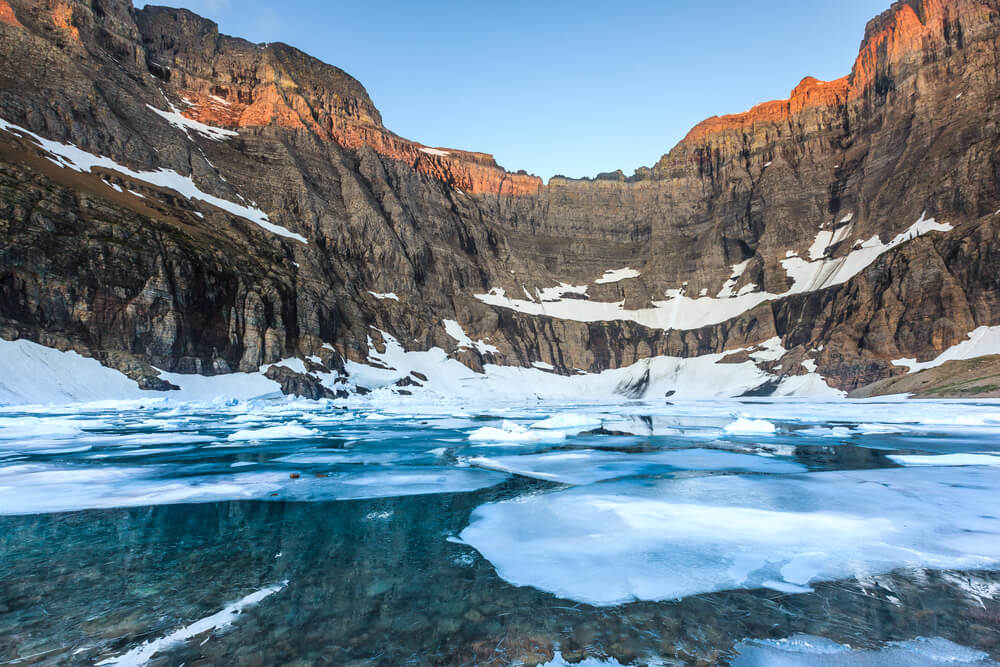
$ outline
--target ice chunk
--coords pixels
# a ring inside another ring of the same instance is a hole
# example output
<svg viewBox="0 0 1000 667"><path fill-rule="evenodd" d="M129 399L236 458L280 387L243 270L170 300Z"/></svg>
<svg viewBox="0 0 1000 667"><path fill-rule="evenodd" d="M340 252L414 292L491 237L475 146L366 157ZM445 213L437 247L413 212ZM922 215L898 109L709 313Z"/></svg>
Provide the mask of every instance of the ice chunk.
<svg viewBox="0 0 1000 667"><path fill-rule="evenodd" d="M565 413L550 417L532 424L530 428L537 429L559 429L578 432L584 430L595 428L599 428L602 424L602 419L596 416L583 414Z"/></svg>
<svg viewBox="0 0 1000 667"><path fill-rule="evenodd" d="M256 605L268 597L284 589L288 582L284 581L257 591L229 604L216 613L177 630L163 637L148 641L120 656L106 659L96 663L100 665L112 665L118 667L139 667L148 663L155 655L179 646L188 640L201 634L220 631L232 625L246 609Z"/></svg>
<svg viewBox="0 0 1000 667"><path fill-rule="evenodd" d="M283 439L298 438L307 438L315 436L318 432L317 430L304 427L293 423L293 424L255 429L240 430L227 436L229 441L257 441Z"/></svg>
<svg viewBox="0 0 1000 667"><path fill-rule="evenodd" d="M970 466L977 465L1000 466L1000 455L977 454L971 453L958 453L943 455L889 455L888 458L901 465L908 466Z"/></svg>
<svg viewBox="0 0 1000 667"><path fill-rule="evenodd" d="M511 421L503 420L501 428L489 427L482 427L469 434L469 441L504 442L550 442L563 440L567 437L564 432L556 430L531 430Z"/></svg>
<svg viewBox="0 0 1000 667"><path fill-rule="evenodd" d="M740 435L773 435L776 431L775 425L765 420L755 419L749 419L744 417L740 417L735 421L725 426L724 430L728 433Z"/></svg>
<svg viewBox="0 0 1000 667"><path fill-rule="evenodd" d="M594 658L585 658L579 662L567 662L560 651L555 651L554 656L552 660L541 664L537 667L624 667L619 661L613 658L609 658L605 660ZM659 661L650 662L651 665L655 664L659 664Z"/></svg>

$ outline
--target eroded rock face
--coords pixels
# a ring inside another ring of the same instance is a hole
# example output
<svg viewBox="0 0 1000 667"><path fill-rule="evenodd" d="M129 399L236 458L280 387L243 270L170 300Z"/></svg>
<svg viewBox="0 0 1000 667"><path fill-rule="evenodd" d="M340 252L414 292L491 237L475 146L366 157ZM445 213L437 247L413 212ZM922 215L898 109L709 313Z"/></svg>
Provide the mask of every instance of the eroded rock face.
<svg viewBox="0 0 1000 667"><path fill-rule="evenodd" d="M486 362L521 365L544 361L563 373L604 370L657 355L692 356L745 347L779 336L789 353L779 372L798 374L807 355L831 384L847 390L900 372L889 360L905 357L932 358L978 326L997 324L1000 189L1000 75L996 66L1000 25L999 0L907 0L870 22L853 71L835 82L804 79L786 99L702 122L653 167L586 180L553 179L546 185L530 174L506 172L487 154L428 147L388 131L363 86L346 73L282 44L256 45L219 34L216 24L183 10L150 7L136 12L127 0L0 0L0 104L0 118L43 137L112 159L133 172L172 170L211 197L254 206L308 243L272 234L244 217L109 168L83 173L52 164L27 135L0 130L0 320L7 335L59 340L147 380L149 366L182 372L215 373L250 371L290 356L328 355L364 361L384 330L412 350L440 346L474 369ZM723 322L660 330L625 321L583 322L515 312L476 298L494 288L539 303L544 289L563 284L588 288L566 297L643 309L674 295L800 291L783 263L788 257L840 259L874 236L886 242L925 216L955 227L901 244L843 284L769 300ZM497 352L458 348L441 323L455 319L472 340L488 340ZM599 283L604 272L630 266L639 276ZM212 134L207 125L237 134Z"/></svg>

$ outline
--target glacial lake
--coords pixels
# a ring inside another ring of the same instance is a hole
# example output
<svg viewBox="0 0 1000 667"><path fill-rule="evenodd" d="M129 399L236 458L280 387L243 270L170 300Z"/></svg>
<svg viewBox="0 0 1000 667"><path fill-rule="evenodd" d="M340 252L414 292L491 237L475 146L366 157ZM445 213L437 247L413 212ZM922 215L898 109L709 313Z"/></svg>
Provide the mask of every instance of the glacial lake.
<svg viewBox="0 0 1000 667"><path fill-rule="evenodd" d="M596 404L425 402L393 402L280 400L197 404L130 401L57 408L0 407L0 664L141 665L760 665L995 665L1000 656L1000 401L814 401L795 399Z"/></svg>

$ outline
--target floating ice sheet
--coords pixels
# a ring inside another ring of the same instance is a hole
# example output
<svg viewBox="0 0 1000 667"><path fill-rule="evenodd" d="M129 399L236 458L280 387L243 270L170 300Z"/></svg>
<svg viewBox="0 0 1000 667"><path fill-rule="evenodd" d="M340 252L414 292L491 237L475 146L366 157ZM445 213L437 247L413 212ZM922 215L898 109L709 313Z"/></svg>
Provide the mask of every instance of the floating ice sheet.
<svg viewBox="0 0 1000 667"><path fill-rule="evenodd" d="M983 652L962 646L942 638L920 638L910 641L890 643L883 648L875 650L859 650L825 638L806 635L797 635L789 638L778 640L746 640L736 647L738 654L731 663L733 667L937 667L944 665L977 665L985 667L998 665Z"/></svg>
<svg viewBox="0 0 1000 667"><path fill-rule="evenodd" d="M120 467L91 461L91 465L74 465L31 463L0 466L0 515L30 514L117 507L134 507L167 504L276 499L314 501L468 492L495 485L508 478L505 474L485 470L426 466L387 467L370 470L293 478L287 471L233 472L229 465L227 474L186 476L178 466L156 465Z"/></svg>
<svg viewBox="0 0 1000 667"><path fill-rule="evenodd" d="M472 465L567 484L581 485L609 479L674 470L721 470L778 473L806 472L805 466L796 463L746 454L704 449L682 449L651 453L631 454L619 452L588 450L557 451L538 454L528 454L517 456L473 457L467 460Z"/></svg>
<svg viewBox="0 0 1000 667"><path fill-rule="evenodd" d="M567 598L604 606L637 599L660 600L729 589L771 587L783 590L802 590L813 582L884 572L909 565L940 569L972 569L1000 563L1000 518L982 511L1000 501L1000 473L990 466L847 471L785 476L716 476L645 483L628 481L578 488L486 505L477 509L460 537L493 563L501 577L515 584L533 586Z"/></svg>

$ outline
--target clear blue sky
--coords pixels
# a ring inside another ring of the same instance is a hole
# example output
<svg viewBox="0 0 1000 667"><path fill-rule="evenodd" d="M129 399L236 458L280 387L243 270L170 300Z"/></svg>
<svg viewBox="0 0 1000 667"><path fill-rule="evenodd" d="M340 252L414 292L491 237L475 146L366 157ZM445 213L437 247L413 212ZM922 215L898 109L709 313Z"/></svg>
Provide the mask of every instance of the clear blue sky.
<svg viewBox="0 0 1000 667"><path fill-rule="evenodd" d="M221 32L259 42L283 41L347 71L365 86L390 130L428 145L490 152L509 170L525 169L546 179L556 173L579 177L620 168L630 175L636 167L652 164L682 138L693 125L708 116L739 112L765 100L784 98L805 75L827 80L849 74L868 20L887 8L891 0L840 0L836 2L716 0L522 1L491 2L435 0L162 0L152 3L186 7L219 23Z"/></svg>

